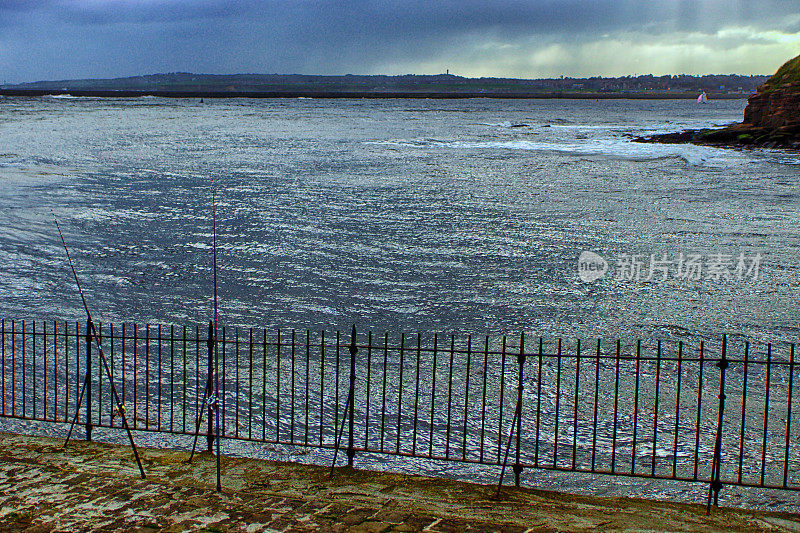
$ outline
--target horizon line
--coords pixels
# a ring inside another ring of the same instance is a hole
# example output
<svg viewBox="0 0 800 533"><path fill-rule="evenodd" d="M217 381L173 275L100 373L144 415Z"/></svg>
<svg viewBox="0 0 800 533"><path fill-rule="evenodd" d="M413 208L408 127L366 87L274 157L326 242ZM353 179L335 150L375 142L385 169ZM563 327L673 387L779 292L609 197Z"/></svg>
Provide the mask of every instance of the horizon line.
<svg viewBox="0 0 800 533"><path fill-rule="evenodd" d="M773 74L706 73L702 74L674 73L670 74L655 74L651 73L641 74L637 73L614 76L607 75L573 76L564 75L545 77L536 77L482 76L474 77L445 72L430 74L407 73L403 74L357 74L353 73L339 74L276 73L240 72L223 74L217 73L177 71L110 77L85 77L50 79L42 79L31 81L11 82L4 80L2 86L42 83L54 83L80 81L105 81L175 75L212 76L222 77L231 76L301 76L327 78L366 77L387 77L391 78L412 77L425 77L448 76L455 78L471 80L516 80L520 81L563 80L638 78L645 77L662 78L668 76L672 78L678 77L693 77L697 78L721 76L734 76L746 78L763 77L769 77Z"/></svg>

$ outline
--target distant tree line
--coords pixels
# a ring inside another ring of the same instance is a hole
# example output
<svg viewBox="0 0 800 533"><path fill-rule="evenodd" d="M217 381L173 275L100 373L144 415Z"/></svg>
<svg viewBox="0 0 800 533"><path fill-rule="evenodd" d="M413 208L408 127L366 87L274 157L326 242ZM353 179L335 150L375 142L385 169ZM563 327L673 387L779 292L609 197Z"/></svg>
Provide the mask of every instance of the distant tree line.
<svg viewBox="0 0 800 533"><path fill-rule="evenodd" d="M668 92L751 93L770 76L714 75L693 76L684 74L659 76L644 75L609 78L605 77L576 78L566 77L539 79L494 78L489 77L469 78L449 74L427 75L355 75L327 76L292 74L247 74L225 75L195 74L177 72L110 79L94 79L43 81L3 86L6 89L59 90L127 90L156 91L291 92L314 91L341 92L357 91L368 92L441 92L452 93L465 92L520 93L543 92Z"/></svg>

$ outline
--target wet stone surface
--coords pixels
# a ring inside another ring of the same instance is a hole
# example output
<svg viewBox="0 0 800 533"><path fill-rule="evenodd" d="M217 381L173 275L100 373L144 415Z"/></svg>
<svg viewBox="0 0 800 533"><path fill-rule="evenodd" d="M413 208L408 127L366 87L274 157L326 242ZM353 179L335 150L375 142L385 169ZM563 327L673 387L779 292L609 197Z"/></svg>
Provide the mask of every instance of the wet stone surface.
<svg viewBox="0 0 800 533"><path fill-rule="evenodd" d="M143 533L193 531L218 532L309 531L357 532L416 531L448 532L633 531L800 531L800 516L719 508L708 517L700 506L625 498L598 498L524 489L505 489L500 500L493 500L494 487L417 476L339 469L331 480L325 467L223 457L223 491L214 491L214 457L204 452L188 464L188 453L153 449L139 450L148 478L141 480L129 447L73 441L67 447L53 439L0 433L0 532L122 531Z"/></svg>

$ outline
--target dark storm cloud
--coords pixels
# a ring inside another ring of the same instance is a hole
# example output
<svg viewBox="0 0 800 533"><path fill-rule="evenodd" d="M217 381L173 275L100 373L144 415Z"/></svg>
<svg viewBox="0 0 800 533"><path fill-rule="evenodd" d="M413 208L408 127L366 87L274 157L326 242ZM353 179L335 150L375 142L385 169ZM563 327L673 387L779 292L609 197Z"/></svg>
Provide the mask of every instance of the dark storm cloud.
<svg viewBox="0 0 800 533"><path fill-rule="evenodd" d="M4 11L53 12L63 23L100 24L127 23L165 23L199 19L258 20L266 24L307 30L324 28L353 30L380 38L403 32L413 35L449 34L455 32L490 28L503 32L572 32L589 33L642 26L669 29L695 30L737 21L757 22L761 19L773 19L787 13L798 12L794 2L773 1L759 3L757 19L752 18L752 3L748 0L500 0L446 0L437 2L418 0L382 2L360 0L344 1L277 0L273 1L238 0L229 1L169 0L132 1L68 0L5 0L0 3L0 20Z"/></svg>
<svg viewBox="0 0 800 533"><path fill-rule="evenodd" d="M457 59L459 51L486 43L523 48L535 39L539 46L556 43L567 46L636 33L645 41L661 36L664 43L674 42L674 34L696 32L710 34L729 26L790 31L800 25L800 8L795 0L761 1L756 6L749 0L458 0L431 1L217 0L0 0L0 70L13 76L36 80L62 71L61 77L106 76L180 70L215 72L367 72L386 64L434 63L442 55Z"/></svg>
<svg viewBox="0 0 800 533"><path fill-rule="evenodd" d="M65 20L82 24L152 23L161 23L178 22L199 19L209 19L235 17L241 11L236 2L227 2L209 1L199 2L195 0L166 0L162 1L136 2L131 1L103 2L62 2L60 7L63 11Z"/></svg>
<svg viewBox="0 0 800 533"><path fill-rule="evenodd" d="M47 0L4 0L0 2L0 13L7 11L24 11L54 3Z"/></svg>

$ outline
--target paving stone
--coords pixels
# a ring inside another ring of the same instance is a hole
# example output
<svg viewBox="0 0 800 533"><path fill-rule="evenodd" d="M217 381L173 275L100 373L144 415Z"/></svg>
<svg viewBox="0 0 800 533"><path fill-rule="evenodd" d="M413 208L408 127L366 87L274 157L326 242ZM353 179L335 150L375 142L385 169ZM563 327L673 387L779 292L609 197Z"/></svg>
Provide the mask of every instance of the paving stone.
<svg viewBox="0 0 800 533"><path fill-rule="evenodd" d="M721 509L707 516L702 506L622 498L596 498L522 489L508 489L500 502L487 502L487 487L454 481L342 468L332 480L324 467L223 457L223 491L215 492L213 471L216 459L207 453L198 455L190 467L185 461L189 454L172 450L140 449L149 477L142 481L130 463L130 448L75 441L66 448L51 439L0 433L0 533L100 531L152 533L205 532L297 532L370 533L397 532L534 533L540 531L728 531L755 532L793 529L800 521L800 515Z"/></svg>
<svg viewBox="0 0 800 533"><path fill-rule="evenodd" d="M382 533L391 530L395 524L386 522L366 521L352 527L348 531L352 533Z"/></svg>

